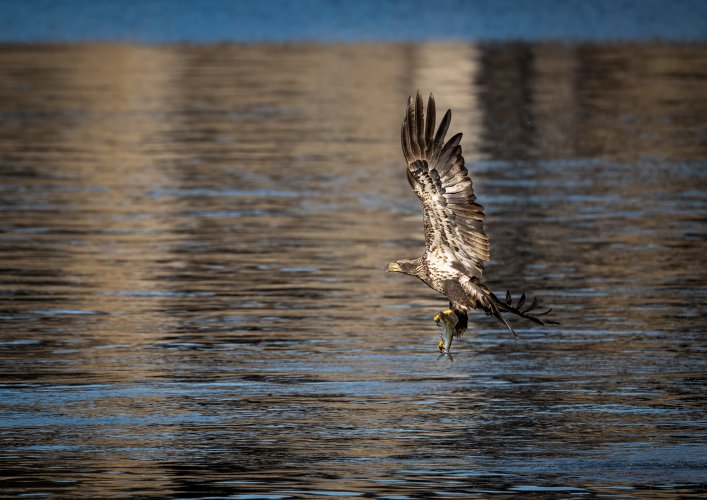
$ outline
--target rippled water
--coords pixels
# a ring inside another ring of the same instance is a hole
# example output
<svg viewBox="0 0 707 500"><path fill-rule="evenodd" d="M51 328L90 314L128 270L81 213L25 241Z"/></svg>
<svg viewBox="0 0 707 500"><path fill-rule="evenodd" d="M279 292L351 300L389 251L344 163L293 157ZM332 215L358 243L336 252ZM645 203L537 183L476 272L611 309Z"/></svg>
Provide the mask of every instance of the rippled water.
<svg viewBox="0 0 707 500"><path fill-rule="evenodd" d="M665 496L705 494L707 486L705 222L707 218L707 49L702 45L533 45L519 44L119 46L82 44L69 46L2 46L0 50L0 489L5 495L279 498L328 495L400 498L528 492L557 496L596 494ZM389 260L419 255L423 244L418 202L405 181L398 130L406 97L417 89L436 94L439 108L453 107L452 131L464 131L463 145L480 201L486 206L493 259L486 276L493 289L540 295L562 325L546 329L517 322L518 342L480 313L470 318L470 332L454 344L455 363L437 362L438 331L431 319L446 302L413 278L382 272Z"/></svg>

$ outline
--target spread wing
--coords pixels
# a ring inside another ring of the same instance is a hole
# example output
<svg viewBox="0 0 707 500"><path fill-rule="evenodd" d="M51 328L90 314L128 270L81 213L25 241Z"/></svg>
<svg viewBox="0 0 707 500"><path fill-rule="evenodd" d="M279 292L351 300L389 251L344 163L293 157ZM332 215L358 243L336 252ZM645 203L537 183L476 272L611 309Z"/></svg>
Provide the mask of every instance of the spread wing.
<svg viewBox="0 0 707 500"><path fill-rule="evenodd" d="M415 100L409 98L406 115L403 121L401 135L403 153L408 163L407 178L422 205L427 258L439 259L469 276L481 276L486 261L490 258L488 240L483 228L484 214L483 207L477 203L469 173L464 164L460 142L462 134L456 134L444 144L444 139L451 120L451 111L447 110L435 134L435 103L433 95L429 97L426 121L422 97L418 91Z"/></svg>

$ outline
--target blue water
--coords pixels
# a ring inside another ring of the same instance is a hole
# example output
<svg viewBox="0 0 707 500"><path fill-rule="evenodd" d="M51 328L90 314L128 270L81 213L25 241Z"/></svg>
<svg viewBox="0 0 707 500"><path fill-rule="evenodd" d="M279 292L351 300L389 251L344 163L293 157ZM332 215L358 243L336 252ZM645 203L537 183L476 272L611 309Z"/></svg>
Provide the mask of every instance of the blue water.
<svg viewBox="0 0 707 500"><path fill-rule="evenodd" d="M212 0L197 1L177 0L120 1L108 0L5 0L0 5L0 41L27 42L115 41L156 43L175 42L211 43L224 41L247 42L274 41L358 42L363 41L478 40L645 40L694 41L707 39L707 2L696 0L671 1L659 0L633 1L598 0L522 0L430 1L415 0L404 2L368 0L350 1L296 0L244 1Z"/></svg>

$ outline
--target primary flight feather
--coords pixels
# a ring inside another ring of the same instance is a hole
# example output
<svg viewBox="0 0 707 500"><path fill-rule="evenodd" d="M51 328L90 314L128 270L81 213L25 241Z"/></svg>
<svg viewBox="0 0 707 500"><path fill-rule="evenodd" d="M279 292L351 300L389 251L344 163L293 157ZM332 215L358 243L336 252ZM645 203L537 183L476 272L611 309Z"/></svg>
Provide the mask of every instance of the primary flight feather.
<svg viewBox="0 0 707 500"><path fill-rule="evenodd" d="M460 143L463 134L459 133L444 142L451 120L451 111L447 110L437 128L434 96L430 95L425 118L423 99L418 91L415 100L410 96L401 130L402 151L407 163L407 180L421 202L424 226L425 252L418 259L402 259L388 265L387 270L416 276L429 286L449 299L451 311L458 317L457 334L463 333L467 324L467 311L479 308L503 323L515 337L515 333L501 313L509 312L540 324L545 324L536 317L549 312L529 314L538 304L536 298L526 309L520 310L526 299L523 294L514 307L509 292L503 302L491 292L483 280L484 265L490 258L488 239L484 231L484 209L476 200L471 179L465 166Z"/></svg>

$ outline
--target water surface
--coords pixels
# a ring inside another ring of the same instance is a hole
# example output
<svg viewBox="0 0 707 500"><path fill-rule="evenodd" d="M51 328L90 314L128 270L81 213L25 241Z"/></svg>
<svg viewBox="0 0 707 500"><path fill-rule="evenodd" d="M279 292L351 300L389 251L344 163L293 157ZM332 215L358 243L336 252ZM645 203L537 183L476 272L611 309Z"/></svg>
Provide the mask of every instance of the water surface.
<svg viewBox="0 0 707 500"><path fill-rule="evenodd" d="M560 496L596 494L666 496L704 494L707 483L705 389L707 374L705 244L707 153L706 48L702 45L431 44L143 46L0 46L0 469L0 491L8 495L283 498L329 495L399 498L529 492ZM469 333L454 344L455 363L437 362L437 330L431 318L446 302L413 278L382 272L388 261L420 254L423 244L418 202L406 183L398 132L406 97L417 89L435 93L439 109L454 108L452 130L466 133L462 143L480 202L486 206L492 255L486 278L494 291L539 294L562 325L544 328L516 322L518 342L480 313L471 318Z"/></svg>

